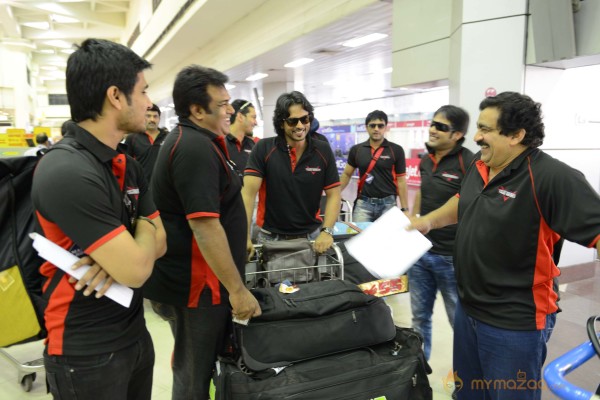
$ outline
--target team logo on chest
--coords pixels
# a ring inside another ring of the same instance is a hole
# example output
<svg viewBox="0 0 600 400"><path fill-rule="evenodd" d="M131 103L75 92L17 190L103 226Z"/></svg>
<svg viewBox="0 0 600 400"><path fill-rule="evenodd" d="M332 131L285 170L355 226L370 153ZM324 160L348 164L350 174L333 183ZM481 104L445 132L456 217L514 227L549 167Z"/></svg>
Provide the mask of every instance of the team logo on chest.
<svg viewBox="0 0 600 400"><path fill-rule="evenodd" d="M313 167L307 166L305 169L306 171L312 173L310 174L314 175L318 172L321 172L321 167L317 166L318 167Z"/></svg>
<svg viewBox="0 0 600 400"><path fill-rule="evenodd" d="M441 176L447 180L448 181L456 180L459 179L459 176L455 174L447 172L443 171L445 172L442 172Z"/></svg>
<svg viewBox="0 0 600 400"><path fill-rule="evenodd" d="M505 203L508 199L515 199L517 194L517 192L515 191L511 191L501 186L501 187L498 188L498 191L502 196Z"/></svg>

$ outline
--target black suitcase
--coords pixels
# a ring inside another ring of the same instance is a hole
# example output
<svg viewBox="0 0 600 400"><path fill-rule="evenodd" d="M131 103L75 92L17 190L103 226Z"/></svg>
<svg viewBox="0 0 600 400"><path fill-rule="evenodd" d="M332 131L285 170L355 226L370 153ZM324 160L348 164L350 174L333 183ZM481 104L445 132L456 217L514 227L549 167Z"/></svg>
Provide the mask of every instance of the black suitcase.
<svg viewBox="0 0 600 400"><path fill-rule="evenodd" d="M399 400L432 400L432 392L427 376L431 371L422 354L422 338L411 329L397 328L396 339L385 343L305 361L280 369L272 369L256 373L241 370L233 360L221 358L217 363L214 378L216 393L215 400L283 400L287 399L302 400L368 400L372 399Z"/></svg>
<svg viewBox="0 0 600 400"><path fill-rule="evenodd" d="M396 333L390 309L382 299L363 293L356 285L340 280L333 280L299 285L300 289L297 293L285 294L280 293L274 288L265 288L252 291L261 306L264 315L252 319L247 326L234 324L234 340L237 351L247 368L256 371L285 366L300 361L357 348L379 344L392 340Z"/></svg>

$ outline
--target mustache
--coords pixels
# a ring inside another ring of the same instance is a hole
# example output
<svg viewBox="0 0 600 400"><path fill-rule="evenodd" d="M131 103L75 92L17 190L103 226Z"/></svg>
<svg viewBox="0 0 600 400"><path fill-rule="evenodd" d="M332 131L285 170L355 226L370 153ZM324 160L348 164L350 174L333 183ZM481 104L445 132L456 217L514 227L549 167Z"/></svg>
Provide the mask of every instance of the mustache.
<svg viewBox="0 0 600 400"><path fill-rule="evenodd" d="M477 141L476 142L477 145L479 146L488 145L482 138L481 140Z"/></svg>

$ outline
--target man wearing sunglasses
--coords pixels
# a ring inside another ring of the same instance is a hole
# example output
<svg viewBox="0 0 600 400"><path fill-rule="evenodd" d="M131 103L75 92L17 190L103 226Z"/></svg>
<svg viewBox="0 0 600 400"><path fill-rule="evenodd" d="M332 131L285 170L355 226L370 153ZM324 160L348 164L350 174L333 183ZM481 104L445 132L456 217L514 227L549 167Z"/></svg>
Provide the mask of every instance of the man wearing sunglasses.
<svg viewBox="0 0 600 400"><path fill-rule="evenodd" d="M375 110L367 115L365 123L369 139L352 147L349 152L348 161L341 177L341 190L343 191L348 184L356 168L360 169L357 195L353 215L353 222L373 222L388 210L397 205L396 195L400 198L401 211L408 213L408 196L406 182L406 167L404 151L402 147L385 139L384 135L387 129L388 117L383 111Z"/></svg>
<svg viewBox="0 0 600 400"><path fill-rule="evenodd" d="M543 386L541 371L547 354L547 343L552 333L558 309L558 265L563 239L600 251L600 197L580 172L553 158L539 149L545 137L540 104L520 93L505 92L482 100L474 139L481 149L465 175L458 195L451 197L443 206L412 222L412 227L425 234L434 229L457 223L454 252L454 262L459 298L455 312L453 362L454 375L463 382L456 392L459 400L483 399L540 400ZM527 383L516 388L508 384L512 381Z"/></svg>
<svg viewBox="0 0 600 400"><path fill-rule="evenodd" d="M422 158L420 164L421 186L415 198L412 214L426 214L445 204L447 200L458 192L463 178L473 159L473 153L462 145L469 123L469 117L466 111L456 106L444 105L435 112L429 130L429 140L426 144L427 152ZM450 324L452 327L458 297L452 257L456 230L456 225L451 225L445 228L431 231L427 235L433 246L408 272L409 278L413 328L423 336L425 357L429 360L431 353L432 319L433 308L438 290L441 292Z"/></svg>
<svg viewBox="0 0 600 400"><path fill-rule="evenodd" d="M243 196L249 223L253 211L256 195L260 191L257 218L257 224L261 228L258 234L258 241L263 243L270 240L286 240L298 238L315 239L314 249L321 254L333 244L333 227L339 212L341 199L339 178L333 153L328 143L314 139L308 134L313 116L313 107L301 92L295 91L281 95L277 100L273 118L273 123L277 136L260 140L253 150L245 170ZM319 217L320 199L324 190L327 198L324 218ZM248 241L248 250L252 253L253 247L249 236Z"/></svg>

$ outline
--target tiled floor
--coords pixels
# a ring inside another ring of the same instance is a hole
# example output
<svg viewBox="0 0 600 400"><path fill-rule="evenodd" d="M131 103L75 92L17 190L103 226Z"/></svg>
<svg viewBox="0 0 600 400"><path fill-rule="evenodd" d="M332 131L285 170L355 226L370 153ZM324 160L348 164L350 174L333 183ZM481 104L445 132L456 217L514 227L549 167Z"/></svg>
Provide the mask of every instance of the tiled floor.
<svg viewBox="0 0 600 400"><path fill-rule="evenodd" d="M549 361L587 340L584 326L588 316L600 314L600 265L594 278L587 279L561 286L562 295L561 306L564 311L559 314L557 325L549 344ZM430 362L434 372L429 376L435 400L450 399L450 388L444 384L452 365L452 332L443 307L441 298L437 299L434 314L434 325L432 358ZM156 361L155 365L153 399L162 400L170 399L171 377L169 366L173 340L167 323L163 321L147 308L146 313L146 321L153 338L156 351ZM37 399L51 399L45 392L44 373L39 374L30 393L25 393L17 382L17 370L4 360L0 358L0 400ZM568 381L588 390L594 390L600 382L600 360L595 357L570 375ZM396 324L403 326L410 326L410 303L408 294L402 294L389 299L388 303L393 307ZM42 342L10 347L9 352L19 360L28 361L40 356L42 352ZM543 400L558 399L547 390L542 395Z"/></svg>

